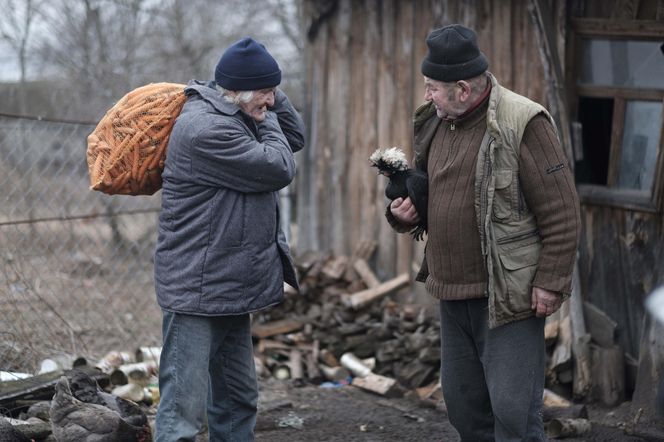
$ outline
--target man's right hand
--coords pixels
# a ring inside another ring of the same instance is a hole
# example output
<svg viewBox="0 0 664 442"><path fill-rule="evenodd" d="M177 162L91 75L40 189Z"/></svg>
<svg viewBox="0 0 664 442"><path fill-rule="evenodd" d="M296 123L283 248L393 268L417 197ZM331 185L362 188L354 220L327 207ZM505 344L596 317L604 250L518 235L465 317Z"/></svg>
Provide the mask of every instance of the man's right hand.
<svg viewBox="0 0 664 442"><path fill-rule="evenodd" d="M390 210L392 214L398 222L407 226L415 226L419 221L419 216L412 202L408 196L406 199L398 198L392 201L390 206Z"/></svg>

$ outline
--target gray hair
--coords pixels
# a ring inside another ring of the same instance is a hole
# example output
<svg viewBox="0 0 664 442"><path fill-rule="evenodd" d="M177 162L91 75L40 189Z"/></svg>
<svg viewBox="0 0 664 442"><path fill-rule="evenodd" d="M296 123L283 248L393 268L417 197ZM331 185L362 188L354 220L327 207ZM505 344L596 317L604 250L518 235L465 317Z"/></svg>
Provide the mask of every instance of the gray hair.
<svg viewBox="0 0 664 442"><path fill-rule="evenodd" d="M223 99L227 102L232 104L239 105L242 103L246 103L252 100L254 96L254 91L231 91L224 88L218 85L216 85L217 90L219 91Z"/></svg>

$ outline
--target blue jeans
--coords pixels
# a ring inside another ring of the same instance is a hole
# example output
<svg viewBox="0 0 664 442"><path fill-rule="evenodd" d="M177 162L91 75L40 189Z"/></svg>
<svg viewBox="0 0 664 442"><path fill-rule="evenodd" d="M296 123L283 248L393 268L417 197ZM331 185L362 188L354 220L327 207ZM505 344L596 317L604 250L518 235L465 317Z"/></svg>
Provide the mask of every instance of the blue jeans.
<svg viewBox="0 0 664 442"><path fill-rule="evenodd" d="M492 330L488 328L488 310L486 298L455 301L440 301L442 347L442 359L441 376L442 388L450 422L459 433L462 441L477 442L545 441L541 412L545 365L544 318L532 317L500 326Z"/></svg>
<svg viewBox="0 0 664 442"><path fill-rule="evenodd" d="M202 426L206 410L210 441L232 441L242 442L253 441L257 410L258 390L253 355L249 315L227 316L197 316L163 311L163 346L160 363L159 384L161 397L156 419L156 442L194 441Z"/></svg>

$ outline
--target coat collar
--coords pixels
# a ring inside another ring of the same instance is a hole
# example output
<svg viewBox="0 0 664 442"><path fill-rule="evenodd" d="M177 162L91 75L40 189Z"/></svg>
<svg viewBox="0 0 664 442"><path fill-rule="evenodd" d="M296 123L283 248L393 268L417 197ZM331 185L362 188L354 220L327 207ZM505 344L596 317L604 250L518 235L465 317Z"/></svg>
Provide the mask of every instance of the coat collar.
<svg viewBox="0 0 664 442"><path fill-rule="evenodd" d="M209 103L218 111L227 115L233 115L242 111L237 105L226 102L216 88L216 84L214 81L204 82L196 80L190 80L185 89L185 94L189 97L198 94L201 98Z"/></svg>

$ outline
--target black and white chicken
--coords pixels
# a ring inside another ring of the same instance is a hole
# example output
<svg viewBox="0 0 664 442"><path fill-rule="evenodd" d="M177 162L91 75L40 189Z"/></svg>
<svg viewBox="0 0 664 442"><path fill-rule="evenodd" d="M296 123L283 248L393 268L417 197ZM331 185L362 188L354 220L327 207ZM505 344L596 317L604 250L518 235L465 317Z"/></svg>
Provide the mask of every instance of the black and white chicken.
<svg viewBox="0 0 664 442"><path fill-rule="evenodd" d="M409 168L404 152L400 149L396 147L385 149L378 149L371 155L369 159L373 167L377 168L379 173L389 178L389 182L385 190L385 194L388 199L392 200L409 197L415 208L419 216L419 222L410 232L416 240L422 240L424 234L427 230L428 176L425 172L415 169Z"/></svg>
<svg viewBox="0 0 664 442"><path fill-rule="evenodd" d="M72 391L69 380L63 376L56 385L50 411L53 434L57 441L62 442L88 441L93 442L147 442L152 440L150 428L143 413L135 414L134 404L103 392L99 388L93 379L91 383L81 375L76 382L77 395L85 400L79 400Z"/></svg>

